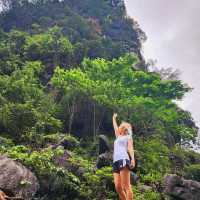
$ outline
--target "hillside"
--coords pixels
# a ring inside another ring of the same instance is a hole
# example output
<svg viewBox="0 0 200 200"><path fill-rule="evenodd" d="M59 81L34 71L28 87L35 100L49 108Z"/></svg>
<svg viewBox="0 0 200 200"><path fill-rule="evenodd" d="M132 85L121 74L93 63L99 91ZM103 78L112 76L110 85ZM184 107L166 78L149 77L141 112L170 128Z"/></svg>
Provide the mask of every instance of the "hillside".
<svg viewBox="0 0 200 200"><path fill-rule="evenodd" d="M60 200L64 199L75 200L112 200L117 199L114 187L110 162L99 169L95 168L99 150L98 141L101 134L106 135L111 145L114 139L112 123L112 113L117 112L119 116L119 122L124 119L134 125L134 144L138 161L138 175L141 179L133 188L137 200L148 199L148 200L163 199L165 195L162 189L163 176L171 173L180 175L185 178L200 181L200 155L182 147L184 143L195 140L198 130L190 113L178 107L174 100L180 100L191 88L180 80L163 77L157 72L150 72L141 53L142 43L146 40L146 36L135 20L127 16L125 5L122 0L31 0L2 0L3 10L0 15L0 153L20 162L35 174L39 183L39 187L33 199L42 200ZM19 188L28 187L29 183L21 179ZM149 186L150 190L140 191L141 186ZM10 188L3 191L14 195ZM0 184L0 189L4 189Z"/></svg>

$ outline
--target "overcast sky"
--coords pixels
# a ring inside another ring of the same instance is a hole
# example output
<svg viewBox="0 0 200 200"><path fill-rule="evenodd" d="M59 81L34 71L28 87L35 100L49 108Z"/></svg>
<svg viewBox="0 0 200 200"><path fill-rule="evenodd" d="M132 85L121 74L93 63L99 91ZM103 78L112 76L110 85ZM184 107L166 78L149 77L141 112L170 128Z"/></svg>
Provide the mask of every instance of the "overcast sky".
<svg viewBox="0 0 200 200"><path fill-rule="evenodd" d="M181 71L180 78L194 88L193 92L188 93L182 102L180 102L180 106L184 109L191 111L193 117L200 127L200 54L200 4L200 0L176 0L172 1L160 0L125 0L128 14L139 22L141 27L147 35L148 39L143 48L145 58L149 58L157 60L158 67L172 67Z"/></svg>

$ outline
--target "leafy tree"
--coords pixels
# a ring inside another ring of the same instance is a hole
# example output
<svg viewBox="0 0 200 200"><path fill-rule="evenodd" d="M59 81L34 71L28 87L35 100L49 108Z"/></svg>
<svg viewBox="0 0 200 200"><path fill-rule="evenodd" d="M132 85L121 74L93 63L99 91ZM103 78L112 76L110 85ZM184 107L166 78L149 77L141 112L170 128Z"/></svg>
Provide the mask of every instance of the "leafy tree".
<svg viewBox="0 0 200 200"><path fill-rule="evenodd" d="M177 105L172 102L172 100L182 98L185 92L191 88L181 83L179 80L173 80L167 81L160 78L159 74L141 71L137 70L133 67L137 60L134 56L127 55L118 59L114 59L111 61L107 61L103 59L94 59L96 60L85 59L82 64L81 69L65 70L58 68L56 68L52 81L53 85L57 88L62 90L66 94L72 94L73 97L78 96L75 94L81 94L81 96L85 96L93 107L89 109L98 112L94 105L100 108L103 106L110 112L112 110L118 111L124 118L133 122L137 128L137 134L141 136L148 136L157 134L161 135L165 138L166 133L173 136L176 143L183 139L187 139L195 137L197 130L194 126L188 127L185 123L179 124L178 121L180 118L180 114L177 109ZM93 122L95 117L96 118L93 111ZM96 121L100 121L103 119L99 119ZM73 101L76 105L74 98Z"/></svg>
<svg viewBox="0 0 200 200"><path fill-rule="evenodd" d="M10 76L6 75L1 75L0 83L1 93L1 101L0 114L1 112L0 121L0 130L6 133L17 140L19 140L26 136L34 134L43 134L51 132L52 133L61 130L62 125L60 121L54 118L55 112L53 102L50 104L51 101L48 96L45 95L43 86L41 85L39 77L40 74L44 68L40 62L29 62L21 69L15 70Z"/></svg>
<svg viewBox="0 0 200 200"><path fill-rule="evenodd" d="M59 65L66 67L70 65L70 61L72 60L73 52L73 46L67 38L62 35L61 30L57 27L53 27L55 28L50 29L47 33L39 34L33 36L29 36L26 40L26 43L24 49L24 53L26 58L32 60L40 60L44 62L45 63L50 63L54 65L54 66Z"/></svg>
<svg viewBox="0 0 200 200"><path fill-rule="evenodd" d="M94 56L112 59L112 58L121 56L125 53L130 52L135 52L141 60L143 59L141 55L140 50L142 43L146 38L145 34L140 28L137 22L127 16L125 6L123 1L113 1L91 0L79 0L73 1L66 0L62 1L40 0L34 0L30 1L26 0L19 1L11 0L4 0L4 8L2 13L0 13L0 24L4 31L9 31L14 28L15 29L23 30L30 33L39 33L44 32L51 27L56 25L63 29L64 35L74 44L77 42L85 42L81 39L87 40L89 44L84 47L86 48L90 48L87 56L94 58ZM92 49L96 43L100 49L99 48L98 52L93 56ZM38 32L33 24L39 26ZM111 41L105 45L105 41Z"/></svg>
<svg viewBox="0 0 200 200"><path fill-rule="evenodd" d="M98 134L102 133L111 136L113 129L111 120L113 112L119 113L119 120L125 120L133 124L134 130L134 143L139 165L138 169L141 174L141 184L147 184L152 186L153 190L138 194L139 189L135 186L136 199L161 199L160 186L163 175L174 170L173 160L170 164L169 155L178 156L183 162L183 171L184 176L198 180L199 160L199 155L184 150L181 146L195 139L198 130L190 113L178 107L175 100L181 100L186 92L191 91L190 87L179 80L176 71L168 70L158 70L153 67L154 63L146 63L141 54L142 43L146 40L146 35L140 28L138 22L127 16L124 0L18 0L2 0L3 9L0 13L0 133L0 152L20 161L34 171L41 183L46 183L39 190L36 199L94 199L94 191L101 191L95 199L117 199L112 180L111 168L107 167L97 170L94 174L97 148L96 150ZM69 152L57 147L61 140L66 140L71 144L67 146L72 157L66 160ZM68 170L59 164L73 165ZM72 136L79 135L80 143ZM61 158L62 163L57 163L55 158ZM51 144L55 148L48 148Z"/></svg>

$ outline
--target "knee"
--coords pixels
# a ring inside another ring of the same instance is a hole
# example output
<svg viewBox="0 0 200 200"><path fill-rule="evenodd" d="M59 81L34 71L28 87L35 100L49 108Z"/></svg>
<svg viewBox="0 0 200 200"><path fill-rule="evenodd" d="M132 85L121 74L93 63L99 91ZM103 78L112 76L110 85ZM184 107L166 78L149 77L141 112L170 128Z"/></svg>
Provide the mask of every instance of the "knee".
<svg viewBox="0 0 200 200"><path fill-rule="evenodd" d="M115 188L117 192L117 193L121 193L123 189L121 185L122 184L117 184L116 186L115 184Z"/></svg>
<svg viewBox="0 0 200 200"><path fill-rule="evenodd" d="M131 185L122 185L122 190L123 190L127 193L132 192L132 190Z"/></svg>

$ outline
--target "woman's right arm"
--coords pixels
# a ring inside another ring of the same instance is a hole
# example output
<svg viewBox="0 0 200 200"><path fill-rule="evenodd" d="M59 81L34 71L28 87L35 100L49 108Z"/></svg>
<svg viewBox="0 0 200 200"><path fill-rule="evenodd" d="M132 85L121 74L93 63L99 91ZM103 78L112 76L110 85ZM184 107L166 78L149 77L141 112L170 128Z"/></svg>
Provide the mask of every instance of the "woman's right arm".
<svg viewBox="0 0 200 200"><path fill-rule="evenodd" d="M117 122L116 121L117 113L114 113L113 116L113 125L115 133L116 138L118 135L119 135Z"/></svg>

